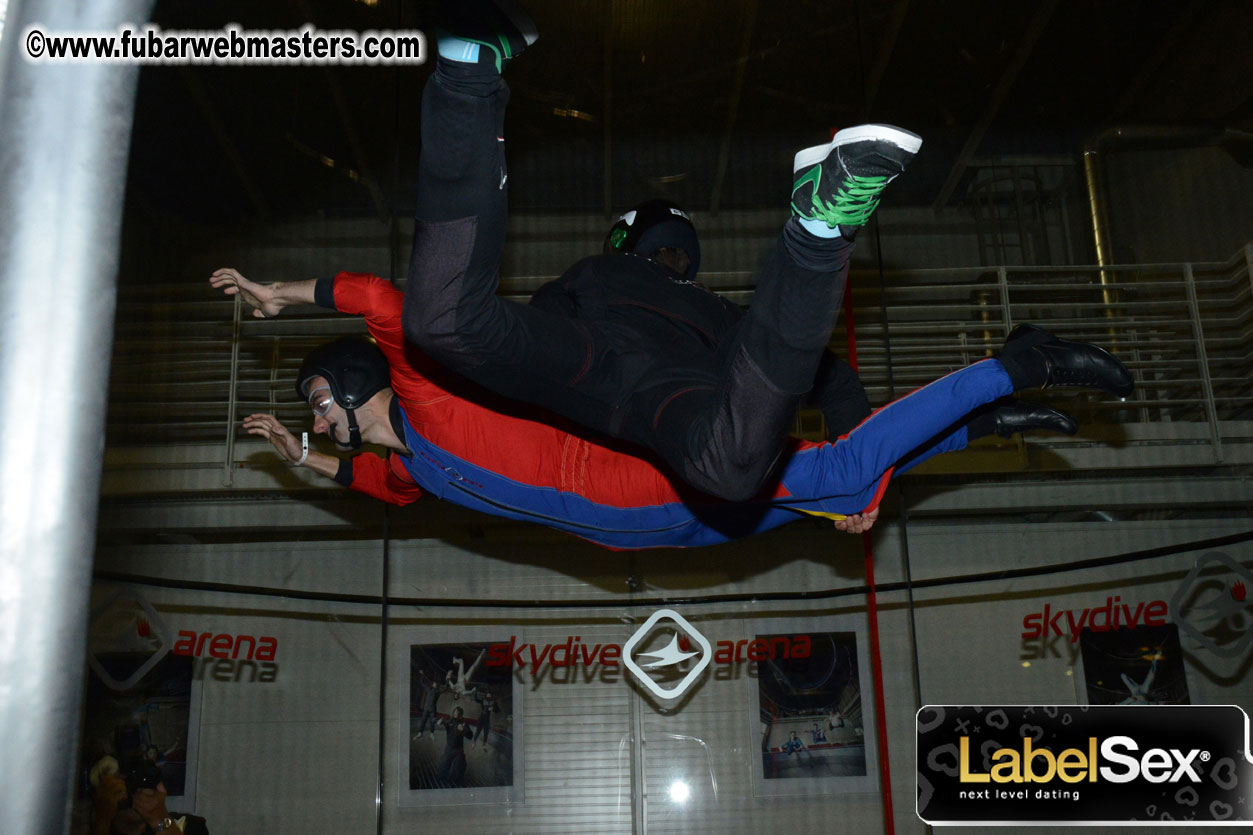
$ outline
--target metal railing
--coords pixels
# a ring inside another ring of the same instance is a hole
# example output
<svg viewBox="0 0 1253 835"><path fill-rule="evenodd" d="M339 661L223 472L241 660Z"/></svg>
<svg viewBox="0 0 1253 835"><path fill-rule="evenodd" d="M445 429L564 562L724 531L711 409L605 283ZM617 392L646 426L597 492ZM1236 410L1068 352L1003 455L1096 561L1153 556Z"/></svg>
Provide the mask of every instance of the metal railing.
<svg viewBox="0 0 1253 835"><path fill-rule="evenodd" d="M853 273L860 373L875 406L995 352L1015 323L1034 322L1064 337L1099 343L1116 353L1131 369L1138 385L1133 397L1123 402L1095 393L1069 397L1066 408L1084 425L1154 426L1152 443L1196 444L1201 425L1215 464L1225 462L1224 445L1244 441L1253 418L1253 293L1253 243L1225 262L1109 266L1009 267L889 271L883 275ZM308 423L308 408L295 397L292 382L306 350L335 336L364 330L359 319L311 309L292 310L271 321L243 316L234 301L216 298L198 281L194 286L122 288L107 423L107 442L112 448L221 443L225 486L229 486L242 415L269 411L294 428ZM706 275L707 284L740 304L752 300L746 274ZM504 294L522 298L541 278L505 280ZM821 433L820 416L805 414L797 425L804 434ZM842 326L831 337L838 353L846 343Z"/></svg>

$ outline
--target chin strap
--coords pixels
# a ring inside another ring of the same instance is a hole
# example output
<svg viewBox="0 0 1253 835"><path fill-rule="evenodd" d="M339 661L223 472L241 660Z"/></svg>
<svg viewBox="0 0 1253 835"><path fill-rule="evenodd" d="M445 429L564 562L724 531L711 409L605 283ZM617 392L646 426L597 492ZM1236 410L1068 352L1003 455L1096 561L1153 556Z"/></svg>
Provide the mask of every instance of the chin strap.
<svg viewBox="0 0 1253 835"><path fill-rule="evenodd" d="M349 445L352 450L360 449L362 445L362 440L360 432L355 416L355 409L345 409L348 422L349 434Z"/></svg>

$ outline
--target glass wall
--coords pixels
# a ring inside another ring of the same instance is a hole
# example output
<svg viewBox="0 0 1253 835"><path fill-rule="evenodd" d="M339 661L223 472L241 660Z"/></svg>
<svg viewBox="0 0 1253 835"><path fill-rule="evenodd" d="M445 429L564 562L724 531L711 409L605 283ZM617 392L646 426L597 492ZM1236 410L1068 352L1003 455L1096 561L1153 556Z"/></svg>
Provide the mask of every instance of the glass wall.
<svg viewBox="0 0 1253 835"><path fill-rule="evenodd" d="M1245 7L1115 13L1054 4L699 3L533 2L542 39L508 69L509 219L500 293L518 301L599 247L618 211L661 194L689 206L702 240L702 282L737 305L752 303L758 268L787 218L792 154L860 121L900 123L924 135L923 153L888 191L853 255L850 317L833 323L832 349L856 361L873 407L996 352L1015 323L1030 321L1113 348L1138 380L1133 398L1031 393L1079 420L1078 436L991 437L892 481L868 537L837 532L829 519L801 516L772 532L709 548L613 551L546 528L464 509L434 496L393 508L285 461L240 426L247 414L272 413L298 436L312 420L292 384L310 347L364 329L359 319L303 304L263 319L207 283L225 265L266 284L365 271L406 287L422 89L432 67L193 65L145 68L139 90L125 220L72 832L107 832L120 812L109 774L132 775L122 806L133 805L137 762L156 766L169 812L205 818L210 832L409 832L425 826L511 833L920 831L916 712L925 705L1249 704L1253 398L1249 375L1253 220L1242 138L1218 129L1240 114L1232 102L1196 106L1216 80L1240 76L1238 53L1211 45L1249 16ZM429 29L429 3L346 3L276 8L158 3L153 19L166 28L218 28ZM1125 144L1101 131L1133 118L1206 122L1218 132L1147 134ZM822 416L804 410L795 434L824 439ZM1096 180L1084 179L1083 151L1096 153ZM336 450L310 431L314 451Z"/></svg>

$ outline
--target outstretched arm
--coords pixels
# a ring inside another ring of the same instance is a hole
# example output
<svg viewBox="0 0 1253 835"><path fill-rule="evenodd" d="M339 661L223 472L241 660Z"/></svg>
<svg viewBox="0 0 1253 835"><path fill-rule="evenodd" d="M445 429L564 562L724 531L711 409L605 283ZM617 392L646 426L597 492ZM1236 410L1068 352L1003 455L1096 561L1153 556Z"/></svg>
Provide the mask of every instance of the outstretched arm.
<svg viewBox="0 0 1253 835"><path fill-rule="evenodd" d="M417 500L422 495L422 489L397 468L391 465L391 461L367 452L345 459L310 450L303 465L353 490L390 503L403 506ZM299 461L303 452L303 444L271 414L253 414L244 419L243 426L250 434L267 439L282 459L294 464Z"/></svg>
<svg viewBox="0 0 1253 835"><path fill-rule="evenodd" d="M286 461L294 464L299 461L303 453L303 444L277 418L269 414L252 414L243 419L243 427L248 433L268 440L282 458ZM328 478L335 478L341 465L341 458L310 450L303 465Z"/></svg>
<svg viewBox="0 0 1253 835"><path fill-rule="evenodd" d="M315 304L316 279L291 282L277 282L270 284L260 284L246 278L234 268L220 268L211 275L209 281L214 288L222 289L227 296L239 295L252 307L254 318L265 318L278 316L284 308L293 304Z"/></svg>

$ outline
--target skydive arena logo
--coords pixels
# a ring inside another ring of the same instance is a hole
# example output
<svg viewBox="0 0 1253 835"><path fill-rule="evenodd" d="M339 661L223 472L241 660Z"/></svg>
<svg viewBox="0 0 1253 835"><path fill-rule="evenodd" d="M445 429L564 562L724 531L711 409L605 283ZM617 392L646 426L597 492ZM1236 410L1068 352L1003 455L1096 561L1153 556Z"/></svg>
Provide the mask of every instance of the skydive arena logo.
<svg viewBox="0 0 1253 835"><path fill-rule="evenodd" d="M1159 825L1253 825L1253 761L1248 754L1248 718L1238 706L1136 706L928 706L918 711L918 816L929 824L1037 825L1153 823Z"/></svg>
<svg viewBox="0 0 1253 835"><path fill-rule="evenodd" d="M128 588L118 588L105 597L92 611L88 629L88 661L91 668L104 683L113 690L126 691L135 685L171 651L168 628L153 606L137 592Z"/></svg>
<svg viewBox="0 0 1253 835"><path fill-rule="evenodd" d="M662 609L653 613L624 643L593 643L575 635L568 636L564 642L530 643L512 636L508 643L493 643L486 648L485 664L489 667L509 667L529 672L533 680L539 681L548 668L579 669L588 674L600 668L611 670L623 667L654 696L667 701L680 698L697 683L711 664L722 670L736 669L738 665L784 659L808 659L813 651L813 640L809 634L779 635L711 641L682 616L670 609Z"/></svg>
<svg viewBox="0 0 1253 835"><path fill-rule="evenodd" d="M1219 552L1207 552L1196 564L1174 593L1170 604L1180 631L1202 647L1221 657L1240 658L1253 644L1253 601L1248 592L1253 585L1253 572L1226 554Z"/></svg>
<svg viewBox="0 0 1253 835"><path fill-rule="evenodd" d="M668 609L662 609L655 612L628 640L623 649L623 663L636 679L658 698L665 700L679 699L698 679L712 659L714 653L709 641L678 613ZM675 686L662 687L646 670L676 666L688 659L698 655L699 659ZM635 652L637 648L663 619L672 622L673 633L669 642L657 652ZM691 643L699 645L700 651L684 652L680 647L680 628ZM637 659L649 659L647 663L640 664Z"/></svg>

